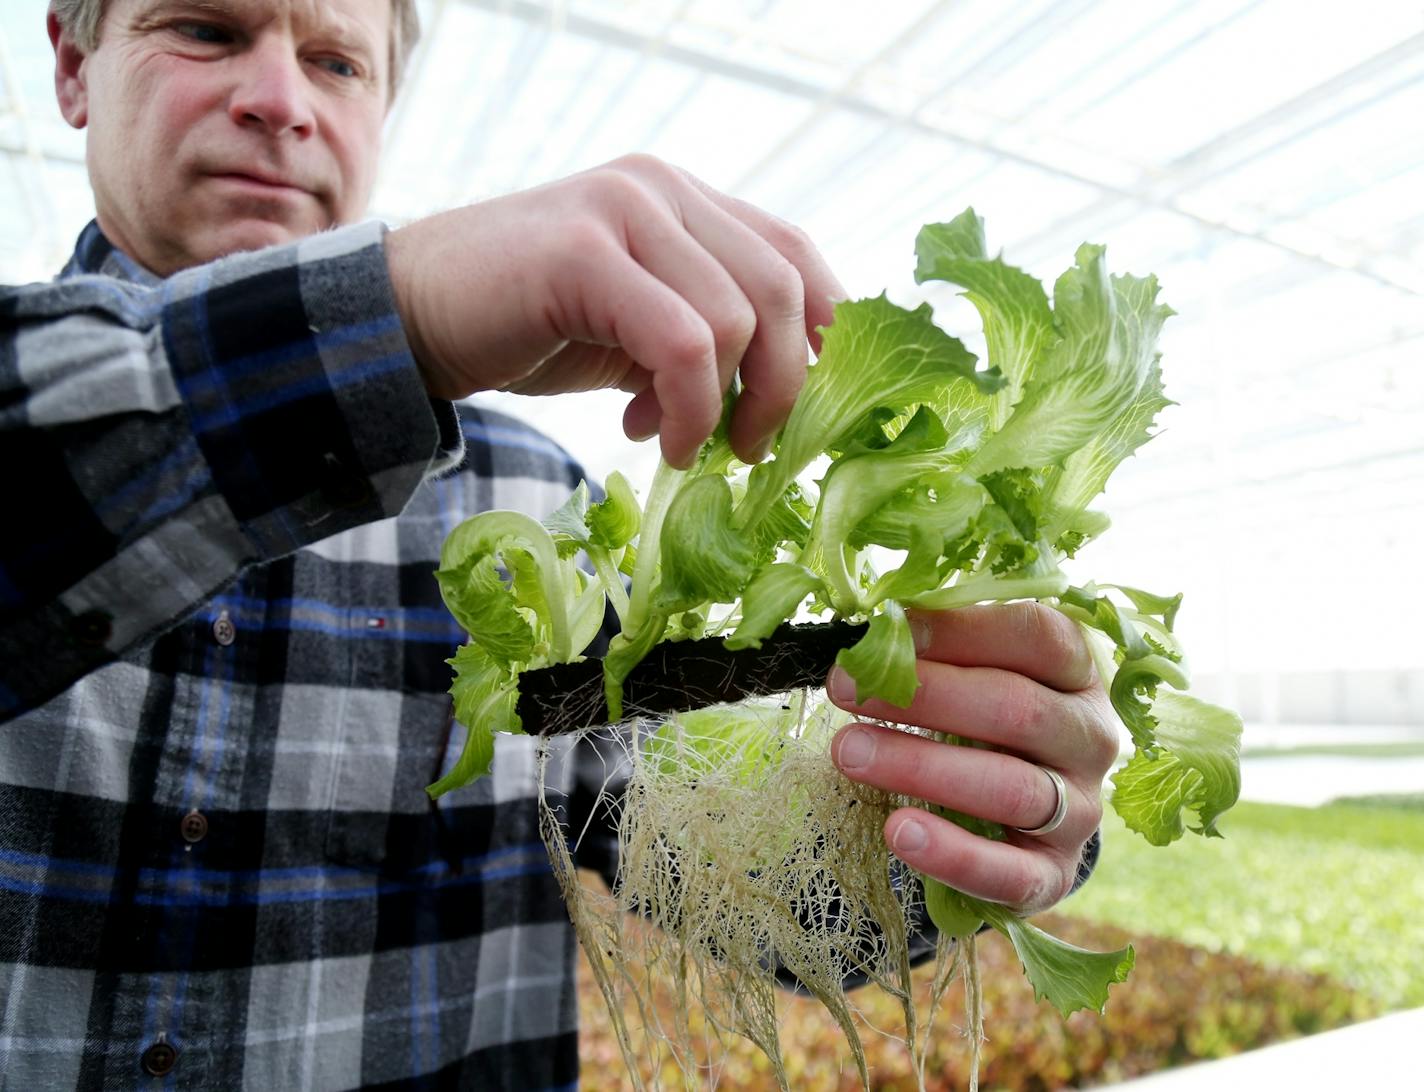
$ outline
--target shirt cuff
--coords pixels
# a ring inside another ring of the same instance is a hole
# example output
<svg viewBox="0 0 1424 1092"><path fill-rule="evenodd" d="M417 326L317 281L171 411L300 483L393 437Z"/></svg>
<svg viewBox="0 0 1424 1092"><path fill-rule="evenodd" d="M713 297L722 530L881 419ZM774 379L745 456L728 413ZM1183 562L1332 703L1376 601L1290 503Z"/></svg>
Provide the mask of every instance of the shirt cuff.
<svg viewBox="0 0 1424 1092"><path fill-rule="evenodd" d="M369 222L319 234L288 245L240 255L177 274L165 282L162 331L166 355L189 414L193 434L231 511L261 559L272 559L351 527L399 514L422 481L461 462L464 444L453 405L429 397L403 331L390 282L381 223Z"/></svg>

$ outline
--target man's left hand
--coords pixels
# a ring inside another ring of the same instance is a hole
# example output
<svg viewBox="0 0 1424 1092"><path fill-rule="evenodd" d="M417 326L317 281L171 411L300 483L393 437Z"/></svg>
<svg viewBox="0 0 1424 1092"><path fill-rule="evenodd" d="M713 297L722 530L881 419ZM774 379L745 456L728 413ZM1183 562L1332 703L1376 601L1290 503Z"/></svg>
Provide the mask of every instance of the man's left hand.
<svg viewBox="0 0 1424 1092"><path fill-rule="evenodd" d="M1100 823L1102 782L1119 751L1117 722L1079 627L1061 613L1035 602L973 606L950 611L913 613L920 687L906 710L876 699L856 704L854 682L839 668L832 669L827 689L836 705L857 715L909 724L981 742L988 748L956 746L879 725L855 722L839 731L831 751L838 768L853 780L1004 825L1005 841L986 839L920 807L901 807L890 816L884 829L888 845L904 863L965 893L1032 915L1053 905L1071 891L1084 845ZM1059 792L1047 768L1062 776L1067 808L1058 826L1040 836L1021 833L1043 826L1056 814Z"/></svg>

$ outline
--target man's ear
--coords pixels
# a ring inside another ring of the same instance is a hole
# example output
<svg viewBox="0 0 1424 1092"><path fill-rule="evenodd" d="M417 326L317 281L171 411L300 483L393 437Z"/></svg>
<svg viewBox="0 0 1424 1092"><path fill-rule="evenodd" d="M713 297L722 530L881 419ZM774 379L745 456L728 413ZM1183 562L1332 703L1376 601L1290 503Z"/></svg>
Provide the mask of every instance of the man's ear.
<svg viewBox="0 0 1424 1092"><path fill-rule="evenodd" d="M70 31L62 25L52 10L47 15L47 29L55 54L55 90L61 113L67 122L76 129L82 128L87 124L88 104L87 87L83 65L87 55L77 47Z"/></svg>

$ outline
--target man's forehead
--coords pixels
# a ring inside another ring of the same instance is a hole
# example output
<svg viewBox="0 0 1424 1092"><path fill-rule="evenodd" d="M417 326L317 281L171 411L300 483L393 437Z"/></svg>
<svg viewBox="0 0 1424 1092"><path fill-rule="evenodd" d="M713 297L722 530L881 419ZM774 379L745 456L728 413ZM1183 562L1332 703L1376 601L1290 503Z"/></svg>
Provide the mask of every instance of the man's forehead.
<svg viewBox="0 0 1424 1092"><path fill-rule="evenodd" d="M385 39L390 26L391 0L120 0L114 7L124 7L140 19L190 12L198 17L204 14L247 22L266 22L281 20L304 32L338 33L344 37L355 36L374 39L373 45Z"/></svg>

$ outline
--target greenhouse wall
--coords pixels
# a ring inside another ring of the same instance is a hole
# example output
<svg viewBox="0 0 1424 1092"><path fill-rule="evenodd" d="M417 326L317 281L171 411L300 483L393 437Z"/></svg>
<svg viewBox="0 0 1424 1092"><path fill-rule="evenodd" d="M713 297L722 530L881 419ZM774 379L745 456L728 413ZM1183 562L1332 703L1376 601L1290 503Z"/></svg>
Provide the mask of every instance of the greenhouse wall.
<svg viewBox="0 0 1424 1092"><path fill-rule="evenodd" d="M1231 675L1209 674L1194 676L1194 692L1237 709L1248 724L1353 725L1415 727L1424 739L1424 669L1384 669L1373 671L1359 670L1241 673Z"/></svg>

